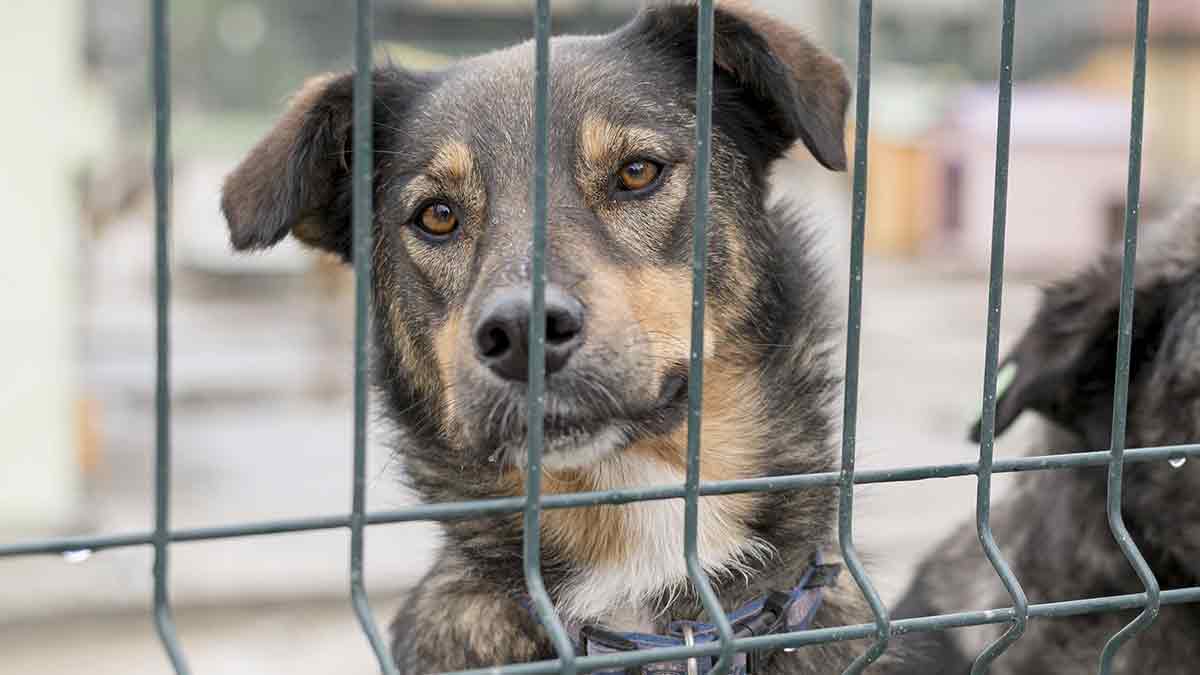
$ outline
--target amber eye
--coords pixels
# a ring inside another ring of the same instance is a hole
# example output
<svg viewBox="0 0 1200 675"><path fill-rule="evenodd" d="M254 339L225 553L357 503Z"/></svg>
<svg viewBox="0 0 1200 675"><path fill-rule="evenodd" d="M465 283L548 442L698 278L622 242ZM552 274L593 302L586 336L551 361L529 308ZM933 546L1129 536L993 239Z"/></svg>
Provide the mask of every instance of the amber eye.
<svg viewBox="0 0 1200 675"><path fill-rule="evenodd" d="M418 216L416 223L420 228L429 234L437 236L445 236L450 234L458 227L458 220L452 208L444 202L435 202L425 207Z"/></svg>
<svg viewBox="0 0 1200 675"><path fill-rule="evenodd" d="M660 166L652 162L644 160L637 160L625 164L618 173L621 189L628 191L637 191L645 189L653 184L658 177L661 170Z"/></svg>

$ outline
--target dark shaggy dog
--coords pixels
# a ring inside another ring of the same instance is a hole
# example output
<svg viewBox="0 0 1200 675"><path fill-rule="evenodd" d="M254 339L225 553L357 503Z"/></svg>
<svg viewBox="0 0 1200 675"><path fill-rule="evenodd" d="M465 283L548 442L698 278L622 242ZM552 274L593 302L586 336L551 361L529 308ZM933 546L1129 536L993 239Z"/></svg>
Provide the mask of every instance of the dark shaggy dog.
<svg viewBox="0 0 1200 675"><path fill-rule="evenodd" d="M545 492L554 493L677 484L684 480L690 316L697 8L671 5L643 10L625 28L597 37L556 37L552 43L548 245ZM375 72L373 305L376 381L399 435L396 445L412 488L429 503L521 495L523 486L533 130L533 45L528 43L424 74L388 67ZM714 127L706 325L702 477L707 481L834 470L831 411L839 385L829 362L836 340L823 277L802 222L789 212L766 207L768 169L799 140L829 169L845 169L843 129L849 90L841 65L793 30L745 7L725 5L716 12ZM564 621L616 631L668 632L668 621L701 619L705 615L685 571L680 500L547 511L542 518L545 581ZM554 650L522 601L522 520L514 514L443 524L445 543L431 572L413 592L395 622L393 652L402 673L424 673L553 658ZM288 235L349 260L351 75L316 79L300 92L283 118L227 180L223 205L236 249L267 248ZM798 585L818 550L829 545L836 504L833 488L790 493L714 496L701 501L700 556L727 611ZM841 643L761 656L760 672L838 673L863 646ZM868 621L852 583L827 588L812 626Z"/></svg>
<svg viewBox="0 0 1200 675"><path fill-rule="evenodd" d="M1116 250L1085 271L1048 289L1033 324L1005 362L1016 368L1015 378L997 401L997 431L1005 430L1023 410L1035 411L1052 423L1044 438L1050 451L1102 450L1109 446L1116 350L1121 258ZM1200 442L1200 205L1183 211L1164 228L1146 233L1136 263L1136 293L1126 446L1131 448ZM1106 518L1106 468L1022 474L1013 494L993 509L992 523L1003 552L1033 603L1142 592L1142 586L1110 534ZM1127 464L1124 471L1124 520L1164 589L1200 585L1200 461L1175 467L1165 462ZM980 550L973 523L964 525L931 552L895 615L901 617L1008 606L1011 602ZM991 668L995 675L1043 673L1094 673L1104 642L1138 613L1127 611L1074 617L1030 620L1027 631ZM1151 628L1121 648L1114 673L1194 674L1200 666L1200 606L1166 606ZM906 673L967 674L971 661L1002 629L962 629L925 639L925 663L911 662Z"/></svg>

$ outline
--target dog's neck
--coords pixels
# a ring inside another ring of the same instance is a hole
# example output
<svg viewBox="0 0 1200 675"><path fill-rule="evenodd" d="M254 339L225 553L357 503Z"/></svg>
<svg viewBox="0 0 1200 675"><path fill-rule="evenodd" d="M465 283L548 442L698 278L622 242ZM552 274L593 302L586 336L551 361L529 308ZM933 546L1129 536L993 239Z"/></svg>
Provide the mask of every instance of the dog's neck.
<svg viewBox="0 0 1200 675"><path fill-rule="evenodd" d="M602 506L580 511L560 510L545 514L544 535L575 568L557 588L557 604L561 613L580 622L593 621L631 630L663 617L674 599L688 587L684 539L684 503L676 498L632 503L618 507ZM744 494L703 497L699 505L697 552L703 568L715 579L750 578L774 557L775 549L754 534L747 525L750 505ZM590 475L593 489L602 490L678 485L684 481L684 474L678 467L639 453L622 453L600 463Z"/></svg>

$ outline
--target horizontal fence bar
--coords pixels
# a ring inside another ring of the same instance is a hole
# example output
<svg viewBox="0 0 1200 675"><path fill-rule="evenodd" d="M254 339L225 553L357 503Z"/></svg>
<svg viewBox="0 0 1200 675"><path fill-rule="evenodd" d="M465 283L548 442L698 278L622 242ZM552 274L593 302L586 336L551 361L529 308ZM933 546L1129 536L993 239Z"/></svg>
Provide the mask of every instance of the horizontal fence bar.
<svg viewBox="0 0 1200 675"><path fill-rule="evenodd" d="M366 524L391 524L407 522L438 521L521 512L526 504L523 496L473 501L415 505L407 508L366 514ZM345 528L351 523L347 514L259 522L235 525L180 529L170 532L169 541L186 542ZM88 537L69 537L0 546L0 558L25 555L57 554L84 549L94 551L153 543L153 532L146 532ZM540 501L542 508L552 509L682 498L685 494L684 486L676 484L632 489L570 493L545 496ZM737 480L701 482L699 492L701 496L779 491L837 485L841 472L818 473L767 477ZM994 462L993 473L1002 473L1074 469L1105 466L1110 458L1108 450L1078 453L999 459ZM978 465L973 462L856 471L854 484L895 483L976 475ZM1125 463L1138 463L1200 457L1200 443L1126 450Z"/></svg>
<svg viewBox="0 0 1200 675"><path fill-rule="evenodd" d="M737 639L733 641L735 651L772 650L803 647L810 645L869 638L876 634L876 625L871 623ZM716 654L720 648L716 642L686 647L674 647L582 657L576 661L578 669L585 672L617 669L654 662L677 661L693 657ZM889 623L891 636L1012 622L1015 616L1012 607L893 620ZM1141 593L1028 605L1029 618L1057 618L1140 608L1147 603L1146 593ZM501 667L453 672L445 675L545 675L556 673L556 661L544 661ZM1161 592L1161 605L1200 603L1200 586Z"/></svg>

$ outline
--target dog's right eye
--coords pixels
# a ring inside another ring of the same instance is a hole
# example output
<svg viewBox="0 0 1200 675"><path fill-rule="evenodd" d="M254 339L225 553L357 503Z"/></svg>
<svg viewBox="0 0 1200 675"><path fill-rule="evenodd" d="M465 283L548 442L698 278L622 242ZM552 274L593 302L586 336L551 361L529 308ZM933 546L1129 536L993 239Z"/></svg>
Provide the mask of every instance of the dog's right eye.
<svg viewBox="0 0 1200 675"><path fill-rule="evenodd" d="M453 208L445 202L433 202L422 208L414 222L421 231L436 238L443 238L453 233L457 228L459 223Z"/></svg>

